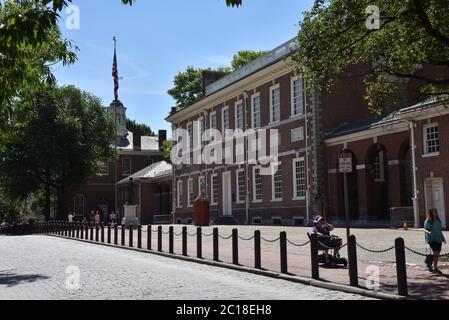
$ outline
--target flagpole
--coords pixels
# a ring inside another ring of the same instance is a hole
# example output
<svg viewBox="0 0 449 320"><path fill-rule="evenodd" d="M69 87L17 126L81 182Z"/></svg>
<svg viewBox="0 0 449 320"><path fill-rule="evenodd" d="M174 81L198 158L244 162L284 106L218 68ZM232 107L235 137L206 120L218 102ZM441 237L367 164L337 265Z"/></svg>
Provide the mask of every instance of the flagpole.
<svg viewBox="0 0 449 320"><path fill-rule="evenodd" d="M118 166L119 162L118 147L117 125L117 96L115 87L115 83L114 85L114 112L115 132L116 136L115 137L115 150L117 154L115 155L116 159L115 164L115 181L114 185L115 199L115 210L117 217L121 217L121 215L118 211L118 191L117 187L118 177ZM114 47L114 59L116 59L116 49L117 41L115 36L113 37Z"/></svg>

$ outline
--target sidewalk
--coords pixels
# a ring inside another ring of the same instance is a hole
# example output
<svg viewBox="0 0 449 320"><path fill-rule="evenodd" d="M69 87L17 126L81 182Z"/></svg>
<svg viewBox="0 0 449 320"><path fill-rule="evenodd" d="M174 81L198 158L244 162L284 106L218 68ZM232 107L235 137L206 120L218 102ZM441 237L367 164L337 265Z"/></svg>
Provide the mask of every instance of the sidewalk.
<svg viewBox="0 0 449 320"><path fill-rule="evenodd" d="M218 226L220 235L219 244L219 257L222 262L232 263L232 239L227 239L231 234L233 228L238 228L240 238L249 239L254 235L254 230L260 230L262 238L270 241L277 240L281 231L286 231L289 242L288 247L288 273L311 278L310 255L310 245L297 246L308 242L307 232L311 229L300 227L235 226ZM447 259L441 262L440 269L445 275L437 275L429 273L424 264L424 257L406 250L407 272L410 296L426 299L449 299L449 264ZM369 280L378 272L380 284L380 292L397 293L395 257L394 249L381 253L372 253L357 247L358 262L359 286L371 289ZM394 240L398 237L404 237L406 246L418 252L425 254L427 248L422 230L366 229L352 229L351 233L357 236L357 243L368 249L378 251L394 247ZM269 242L261 240L262 268L280 272L279 241ZM321 267L320 272L320 278L325 281L349 285L348 268L327 268ZM239 240L239 264L254 268L254 240ZM202 228L203 238L203 258L213 260L212 235L212 227ZM196 257L196 227L188 225L188 255ZM173 227L175 232L174 243L174 249L176 254L181 254L182 250L181 236L182 226L177 225ZM152 249L157 250L157 226L152 226ZM142 247L147 249L147 227L144 225L142 232ZM168 234L163 234L163 251L168 252ZM345 239L346 229L336 229L334 233ZM137 247L137 230L133 233L134 246ZM343 257L347 257L346 247L340 251ZM129 242L129 230L126 230L126 246ZM169 226L163 226L164 233L168 232ZM443 255L449 251L447 245L443 250ZM445 232L446 238L449 238L449 233ZM117 243L121 244L121 238Z"/></svg>

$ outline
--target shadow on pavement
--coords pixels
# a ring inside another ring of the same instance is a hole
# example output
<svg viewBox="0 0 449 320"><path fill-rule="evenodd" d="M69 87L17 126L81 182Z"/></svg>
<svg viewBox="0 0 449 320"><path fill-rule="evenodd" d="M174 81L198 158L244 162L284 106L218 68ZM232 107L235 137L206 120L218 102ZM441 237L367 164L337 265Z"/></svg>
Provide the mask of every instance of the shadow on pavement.
<svg viewBox="0 0 449 320"><path fill-rule="evenodd" d="M8 273L0 272L0 286L4 286L11 287L24 283L30 283L35 282L41 280L49 279L49 277L41 275L21 275L14 273Z"/></svg>

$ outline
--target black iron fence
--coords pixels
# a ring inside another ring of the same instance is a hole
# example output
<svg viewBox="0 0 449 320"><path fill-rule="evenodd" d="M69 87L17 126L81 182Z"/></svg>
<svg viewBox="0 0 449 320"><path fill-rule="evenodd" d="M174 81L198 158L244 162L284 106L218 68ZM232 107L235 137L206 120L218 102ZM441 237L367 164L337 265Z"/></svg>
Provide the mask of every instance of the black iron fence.
<svg viewBox="0 0 449 320"><path fill-rule="evenodd" d="M219 233L219 229L215 227L211 233L204 233L202 227L197 227L196 232L189 233L187 227L182 227L181 232L176 233L173 226L164 231L161 225L154 229L152 225L147 225L147 247L143 250L152 251L152 236L156 233L157 252L163 252L163 238L168 239L168 254L174 254L174 237L181 238L181 256L188 256L188 238L195 238L196 244L196 257L203 260L203 238L212 237L212 261L220 261L220 240L231 240L232 252L232 263L239 266L239 241L254 241L254 269L262 269L261 248L261 242L272 243L279 242L279 261L281 273L288 274L288 263L287 244L297 247L310 247L310 260L311 266L310 275L312 279L320 280L320 266L319 251L326 248L326 244L321 242L317 236L312 234L309 241L302 243L296 243L288 240L286 232L280 232L279 238L267 239L261 236L260 230L255 230L253 236L244 238L240 236L237 228L233 229L229 236L224 236ZM33 233L48 234L103 243L112 244L118 246L119 227L121 232L120 246L135 247L133 231L137 229L137 248L142 250L142 226L130 226L128 230L128 244L126 244L126 228L115 225L98 225L55 221L34 224ZM394 245L383 250L372 250L357 243L355 235L351 235L348 242L337 248L333 247L328 249L340 249L347 246L349 283L353 287L359 287L358 276L357 249L375 253L382 253L394 250L395 254L397 286L398 295L408 296L406 257L406 250L423 256L427 255L406 247L403 238L397 238Z"/></svg>

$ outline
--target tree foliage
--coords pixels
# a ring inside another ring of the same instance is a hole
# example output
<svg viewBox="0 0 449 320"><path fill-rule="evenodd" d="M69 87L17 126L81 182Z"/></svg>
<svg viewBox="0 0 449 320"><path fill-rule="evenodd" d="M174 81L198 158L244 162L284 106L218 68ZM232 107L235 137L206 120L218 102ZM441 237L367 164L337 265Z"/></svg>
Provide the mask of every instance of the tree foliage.
<svg viewBox="0 0 449 320"><path fill-rule="evenodd" d="M423 100L430 96L441 96L449 93L449 6L447 0L424 1L420 0L379 0L374 3L380 9L380 21L379 28L373 28L374 11L367 10L373 2L369 0L359 0L355 1L341 0L326 1L316 0L311 10L306 13L298 37L300 47L296 59L300 70L304 72L309 87L317 86L327 91L343 73L348 66L356 64L368 64L369 68L364 76L367 87L367 99L371 108L378 112L382 111L387 97L393 93L405 83L414 82ZM430 66L432 71L426 73Z"/></svg>
<svg viewBox="0 0 449 320"><path fill-rule="evenodd" d="M131 132L136 133L142 136L155 136L155 134L148 125L144 124L138 123L134 120L128 119L126 119L126 128L131 131Z"/></svg>
<svg viewBox="0 0 449 320"><path fill-rule="evenodd" d="M73 87L51 88L37 92L23 100L25 109L30 119L24 124L14 122L6 144L0 153L0 172L1 184L8 196L14 199L19 198L23 199L40 190L45 192L45 214L49 215L50 207L50 196L58 192L58 200L63 200L66 191L70 188L82 185L87 179L97 173L101 160L113 156L114 152L112 146L115 140L115 128L113 120L108 117L98 98Z"/></svg>
<svg viewBox="0 0 449 320"><path fill-rule="evenodd" d="M244 50L237 52L234 56L232 62L231 60L231 65L233 70L236 70L241 68L250 62L266 54L266 51L265 51Z"/></svg>

